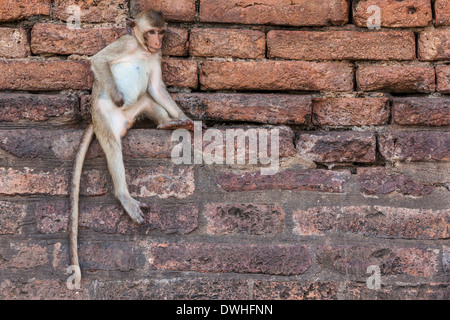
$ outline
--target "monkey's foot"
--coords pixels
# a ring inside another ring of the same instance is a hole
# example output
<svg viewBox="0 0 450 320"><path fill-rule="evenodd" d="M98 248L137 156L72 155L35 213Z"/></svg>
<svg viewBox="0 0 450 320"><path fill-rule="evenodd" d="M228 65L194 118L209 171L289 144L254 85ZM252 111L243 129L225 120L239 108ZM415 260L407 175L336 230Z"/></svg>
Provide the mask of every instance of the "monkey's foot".
<svg viewBox="0 0 450 320"><path fill-rule="evenodd" d="M144 221L144 216L142 210L141 212L141 208L149 208L149 205L146 204L138 201L129 196L125 196L123 197L118 197L122 205L125 210L133 220L139 224L142 224Z"/></svg>
<svg viewBox="0 0 450 320"><path fill-rule="evenodd" d="M170 130L181 129L185 129L191 131L195 130L194 129L194 124L192 120L188 119L184 120L170 120L160 124L157 128L159 129Z"/></svg>

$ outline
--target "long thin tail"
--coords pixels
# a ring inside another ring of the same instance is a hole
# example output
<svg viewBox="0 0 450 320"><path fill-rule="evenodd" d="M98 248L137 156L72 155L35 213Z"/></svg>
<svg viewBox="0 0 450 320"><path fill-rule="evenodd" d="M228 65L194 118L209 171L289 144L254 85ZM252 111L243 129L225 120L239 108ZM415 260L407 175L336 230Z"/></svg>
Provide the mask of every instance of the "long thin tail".
<svg viewBox="0 0 450 320"><path fill-rule="evenodd" d="M78 233L79 198L80 182L83 164L87 152L94 135L94 128L92 124L89 124L84 133L80 143L79 149L76 155L75 160L72 176L70 196L70 200L71 206L70 213L69 236L71 265L79 268L78 251L77 249L78 245L77 241Z"/></svg>

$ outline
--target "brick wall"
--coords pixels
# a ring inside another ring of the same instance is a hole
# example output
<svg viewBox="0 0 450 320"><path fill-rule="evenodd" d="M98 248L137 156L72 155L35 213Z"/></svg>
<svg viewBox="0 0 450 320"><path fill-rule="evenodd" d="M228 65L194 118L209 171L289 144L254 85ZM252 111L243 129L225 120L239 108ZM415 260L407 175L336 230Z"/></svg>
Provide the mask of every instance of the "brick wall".
<svg viewBox="0 0 450 320"><path fill-rule="evenodd" d="M122 298L169 299L447 299L450 270L450 6L448 0L322 0L261 0L129 0L95 1L87 0L0 0L0 299L118 299ZM124 33L124 19L148 7L162 10L170 26L163 52L164 80L178 103L192 118L217 128L279 128L281 168L275 176L263 176L255 165L175 165L171 160L171 132L156 130L150 121L140 121L124 139L124 152L131 195L152 204L144 225L138 226L129 219L114 198L104 156L96 141L90 148L82 176L79 250L84 279L80 291L67 290L65 269L69 266L67 226L69 182L75 152L89 117L90 91L93 79L88 58ZM382 288L373 291L366 284L368 266L380 267ZM371 4L381 8L381 30L366 28ZM68 29L69 5L81 6L81 29Z"/></svg>

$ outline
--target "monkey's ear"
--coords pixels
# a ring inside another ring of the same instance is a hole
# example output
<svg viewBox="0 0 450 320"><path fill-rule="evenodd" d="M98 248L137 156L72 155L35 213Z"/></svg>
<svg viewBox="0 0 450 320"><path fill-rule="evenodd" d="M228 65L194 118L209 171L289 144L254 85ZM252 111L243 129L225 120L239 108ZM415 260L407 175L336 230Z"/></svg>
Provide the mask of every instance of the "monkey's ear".
<svg viewBox="0 0 450 320"><path fill-rule="evenodd" d="M126 30L128 34L133 34L133 30L137 24L137 21L135 19L127 18L126 21Z"/></svg>

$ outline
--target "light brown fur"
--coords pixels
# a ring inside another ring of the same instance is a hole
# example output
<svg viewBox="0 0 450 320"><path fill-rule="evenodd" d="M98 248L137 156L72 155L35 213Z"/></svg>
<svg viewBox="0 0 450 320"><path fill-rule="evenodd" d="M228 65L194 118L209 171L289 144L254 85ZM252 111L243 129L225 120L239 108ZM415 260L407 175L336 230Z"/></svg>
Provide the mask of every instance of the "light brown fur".
<svg viewBox="0 0 450 320"><path fill-rule="evenodd" d="M95 80L92 91L91 105L92 123L87 128L84 134L77 154L73 171L71 188L70 243L71 265L79 267L77 248L78 222L78 203L81 171L87 150L95 134L106 156L108 166L114 185L115 195L131 218L138 223L145 221L141 209L148 206L132 198L126 185L125 172L122 155L121 138L134 123L138 116L145 115L157 123L159 129L193 128L193 123L175 103L166 89L162 79L161 66L161 47L166 25L159 13L152 11L144 11L137 16L135 20L130 19L127 23L127 29L132 34L124 36L108 46L91 58L92 69L95 75Z"/></svg>

